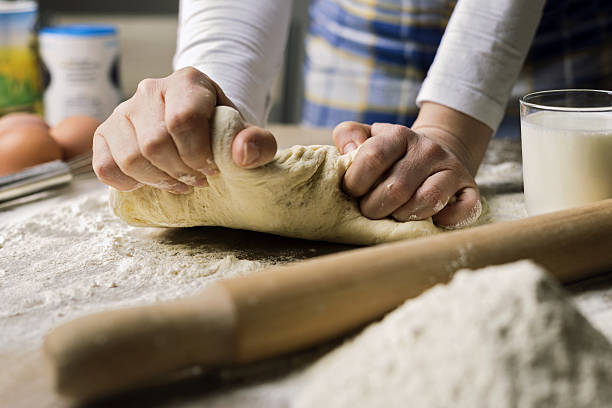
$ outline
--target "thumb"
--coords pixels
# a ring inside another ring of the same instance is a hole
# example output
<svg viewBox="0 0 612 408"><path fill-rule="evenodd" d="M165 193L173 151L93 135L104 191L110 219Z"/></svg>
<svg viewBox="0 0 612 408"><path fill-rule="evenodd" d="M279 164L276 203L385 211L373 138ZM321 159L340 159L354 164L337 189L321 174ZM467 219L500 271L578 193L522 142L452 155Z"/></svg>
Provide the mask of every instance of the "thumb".
<svg viewBox="0 0 612 408"><path fill-rule="evenodd" d="M347 154L354 150L363 143L370 137L371 125L362 124L357 122L345 121L336 126L332 134L334 142L341 154Z"/></svg>
<svg viewBox="0 0 612 408"><path fill-rule="evenodd" d="M232 160L239 166L245 168L255 168L266 164L273 160L277 150L277 143L272 133L265 129L255 126L249 126L237 134L234 139L232 145Z"/></svg>

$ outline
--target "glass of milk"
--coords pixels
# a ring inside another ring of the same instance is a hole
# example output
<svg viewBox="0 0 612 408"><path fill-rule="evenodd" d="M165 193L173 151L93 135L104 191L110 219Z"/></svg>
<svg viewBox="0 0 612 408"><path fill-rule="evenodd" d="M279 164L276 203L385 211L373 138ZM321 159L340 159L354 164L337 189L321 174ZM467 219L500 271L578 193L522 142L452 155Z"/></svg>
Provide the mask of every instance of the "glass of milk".
<svg viewBox="0 0 612 408"><path fill-rule="evenodd" d="M527 95L520 99L524 190L528 215L533 215L560 210L612 197L612 91L575 89L536 92Z"/></svg>

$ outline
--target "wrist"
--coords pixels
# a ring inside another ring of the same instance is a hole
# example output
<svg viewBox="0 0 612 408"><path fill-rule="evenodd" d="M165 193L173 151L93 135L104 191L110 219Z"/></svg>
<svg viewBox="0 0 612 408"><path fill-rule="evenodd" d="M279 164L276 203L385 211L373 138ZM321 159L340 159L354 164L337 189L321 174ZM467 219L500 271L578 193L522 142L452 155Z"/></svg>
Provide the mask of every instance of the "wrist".
<svg viewBox="0 0 612 408"><path fill-rule="evenodd" d="M493 133L492 129L483 123L472 117L456 110L433 102L424 102L414 123L412 129L421 133L450 150L466 167L470 173L474 176L481 162Z"/></svg>

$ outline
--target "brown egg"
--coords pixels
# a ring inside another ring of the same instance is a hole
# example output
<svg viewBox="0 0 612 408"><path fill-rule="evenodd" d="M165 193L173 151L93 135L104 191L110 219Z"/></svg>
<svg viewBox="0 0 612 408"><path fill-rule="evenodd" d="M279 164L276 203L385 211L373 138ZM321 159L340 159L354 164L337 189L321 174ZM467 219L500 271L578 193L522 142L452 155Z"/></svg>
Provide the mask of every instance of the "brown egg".
<svg viewBox="0 0 612 408"><path fill-rule="evenodd" d="M50 129L50 134L60 146L62 150L64 159L67 160L91 150L93 141L94 132L101 122L94 118L87 116L72 116L65 119Z"/></svg>
<svg viewBox="0 0 612 408"><path fill-rule="evenodd" d="M45 121L37 115L23 112L13 113L5 115L0 118L0 134L8 130L23 126L38 126L43 128L48 131L49 127Z"/></svg>
<svg viewBox="0 0 612 408"><path fill-rule="evenodd" d="M12 128L0 132L0 176L17 172L23 169L45 162L61 159L62 153L59 146L49 134L48 130L37 124L25 125Z"/></svg>

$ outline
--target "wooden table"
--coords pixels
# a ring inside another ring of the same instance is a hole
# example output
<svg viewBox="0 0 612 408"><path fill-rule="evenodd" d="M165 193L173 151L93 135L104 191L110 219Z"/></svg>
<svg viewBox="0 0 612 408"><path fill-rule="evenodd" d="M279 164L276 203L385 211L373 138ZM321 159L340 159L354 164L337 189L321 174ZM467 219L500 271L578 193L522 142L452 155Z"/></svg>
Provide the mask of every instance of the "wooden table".
<svg viewBox="0 0 612 408"><path fill-rule="evenodd" d="M189 406L236 407L240 406L263 407L286 406L294 388L300 386L292 375L339 343L334 342L317 348L274 360L243 367L224 369L209 373L188 372L181 380L169 385L159 386L99 402L92 406L168 406L185 407ZM66 407L74 405L69 401L61 400L48 389L44 381L43 369L38 349L28 346L23 349L9 353L0 350L0 363L3 368L0 378L0 400L3 406L18 407ZM275 257L280 261L290 259L301 259L347 249L351 246L289 239L251 232L216 229L214 233L215 245L223 251L240 248L242 256L260 259ZM612 340L612 274L568 287L580 309ZM0 212L0 233L10 222L22 222L32 215L74 199L86 192L105 188L93 178L79 180L72 185L57 191L51 198ZM296 144L332 144L331 131L327 129L312 129L289 126L271 126L272 132L277 135L280 148ZM520 147L517 141L494 140L484 165L495 165L520 161ZM167 237L174 242L201 248L210 247L210 240L196 229L168 231Z"/></svg>

